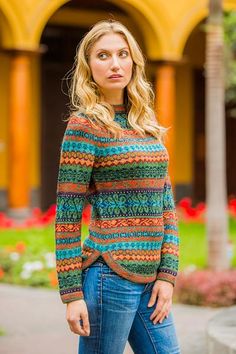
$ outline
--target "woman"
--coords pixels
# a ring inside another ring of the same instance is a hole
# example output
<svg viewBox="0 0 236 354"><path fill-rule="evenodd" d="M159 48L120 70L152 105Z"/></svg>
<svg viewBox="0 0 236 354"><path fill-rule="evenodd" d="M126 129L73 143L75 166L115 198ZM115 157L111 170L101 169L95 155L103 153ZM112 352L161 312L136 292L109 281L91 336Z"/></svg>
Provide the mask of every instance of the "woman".
<svg viewBox="0 0 236 354"><path fill-rule="evenodd" d="M147 353L174 354L180 353L171 311L172 295L178 268L178 233L177 220L171 184L168 172L168 153L162 141L166 129L158 124L153 111L153 94L150 86L145 77L143 56L137 43L127 28L117 21L101 21L92 28L81 41L77 55L70 93L72 105L71 115L62 141L57 191L56 232L56 256L59 285L62 302L67 304L67 320L72 332L80 335L79 354L122 354L128 340L135 354ZM81 222L83 205L86 199L92 206L92 214L89 230L89 235L81 247Z"/></svg>

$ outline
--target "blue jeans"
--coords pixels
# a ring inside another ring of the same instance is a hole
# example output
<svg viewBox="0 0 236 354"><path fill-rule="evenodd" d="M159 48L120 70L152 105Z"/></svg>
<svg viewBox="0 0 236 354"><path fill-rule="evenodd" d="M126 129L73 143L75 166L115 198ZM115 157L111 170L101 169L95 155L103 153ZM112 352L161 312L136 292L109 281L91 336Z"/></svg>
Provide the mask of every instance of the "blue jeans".
<svg viewBox="0 0 236 354"><path fill-rule="evenodd" d="M96 261L82 272L82 279L84 295L84 299L87 305L90 324L90 336L79 336L79 354L123 354L127 342L128 340L135 354L179 354L180 351L175 329L172 313L160 323L154 325L150 317L155 308L155 305L149 308L147 306L151 293L154 282L145 284L137 283L132 282L119 276L107 265Z"/></svg>

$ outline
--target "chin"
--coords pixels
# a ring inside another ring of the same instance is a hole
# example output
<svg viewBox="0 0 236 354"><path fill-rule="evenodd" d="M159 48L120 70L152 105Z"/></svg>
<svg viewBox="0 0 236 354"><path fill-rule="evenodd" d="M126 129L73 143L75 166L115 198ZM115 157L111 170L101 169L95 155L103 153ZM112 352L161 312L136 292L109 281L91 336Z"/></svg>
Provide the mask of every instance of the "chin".
<svg viewBox="0 0 236 354"><path fill-rule="evenodd" d="M121 89L121 90L125 88L128 84L127 82L127 84L121 83L123 84L117 83L113 83L109 85L106 87L103 88L108 90L110 90L114 88L115 89Z"/></svg>

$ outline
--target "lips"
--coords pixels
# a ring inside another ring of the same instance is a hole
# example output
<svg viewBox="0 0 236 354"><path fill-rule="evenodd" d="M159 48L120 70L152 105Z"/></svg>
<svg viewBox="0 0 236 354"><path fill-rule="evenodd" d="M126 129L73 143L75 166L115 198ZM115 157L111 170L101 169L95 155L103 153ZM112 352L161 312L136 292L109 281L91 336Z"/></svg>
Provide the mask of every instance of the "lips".
<svg viewBox="0 0 236 354"><path fill-rule="evenodd" d="M111 79L112 78L121 78L122 76L118 74L114 74L108 77Z"/></svg>

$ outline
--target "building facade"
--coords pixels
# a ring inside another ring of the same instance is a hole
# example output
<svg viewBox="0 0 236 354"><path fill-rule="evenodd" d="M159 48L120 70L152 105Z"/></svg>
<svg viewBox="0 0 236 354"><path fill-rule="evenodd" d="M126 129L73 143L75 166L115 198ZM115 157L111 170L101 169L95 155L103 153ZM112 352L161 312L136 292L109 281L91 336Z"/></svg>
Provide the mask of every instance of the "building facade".
<svg viewBox="0 0 236 354"><path fill-rule="evenodd" d="M105 1L85 0L0 0L0 100L1 104L0 119L0 210L8 211L14 215L27 213L31 207L38 206L45 210L55 202L60 143L66 124L65 119L68 114L68 97L65 77L73 65L77 45L82 37L93 24L102 19L115 18L125 24L136 37L146 57L148 79L152 82L156 95L156 104L157 118L163 126L171 127L166 143L170 156L170 173L177 201L184 196L189 196L196 202L205 200L205 82L204 72L205 52L205 34L204 23L208 14L208 0L181 0L177 1L153 0L111 0ZM227 148L227 172L228 196L236 193L236 157L234 153L236 146L236 119L226 114ZM236 9L236 0L224 0L224 10Z"/></svg>

